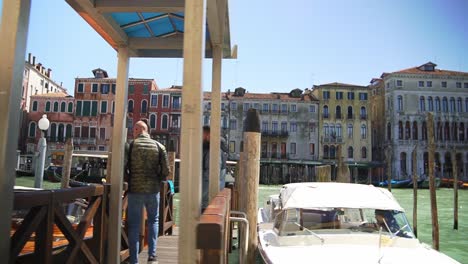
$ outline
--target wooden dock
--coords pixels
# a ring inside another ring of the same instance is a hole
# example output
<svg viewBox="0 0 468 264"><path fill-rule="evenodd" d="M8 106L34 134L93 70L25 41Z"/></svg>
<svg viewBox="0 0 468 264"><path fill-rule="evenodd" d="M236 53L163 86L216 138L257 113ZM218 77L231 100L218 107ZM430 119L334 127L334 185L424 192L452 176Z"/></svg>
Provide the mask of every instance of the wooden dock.
<svg viewBox="0 0 468 264"><path fill-rule="evenodd" d="M158 258L159 263L169 264L174 263L178 263L178 248L179 228L175 227L173 230L173 235L165 236L161 236L158 238L156 254ZM139 254L139 263L147 263L148 255L147 247Z"/></svg>

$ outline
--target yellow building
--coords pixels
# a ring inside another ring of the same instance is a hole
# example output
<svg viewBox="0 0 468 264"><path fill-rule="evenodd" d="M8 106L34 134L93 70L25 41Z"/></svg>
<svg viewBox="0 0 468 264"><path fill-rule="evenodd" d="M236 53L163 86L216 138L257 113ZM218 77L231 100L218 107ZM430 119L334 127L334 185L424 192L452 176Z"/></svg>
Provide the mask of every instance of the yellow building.
<svg viewBox="0 0 468 264"><path fill-rule="evenodd" d="M354 168L353 177L357 173L367 178L372 156L370 126L371 122L369 116L370 103L369 90L368 86L362 86L339 83L333 83L314 86L312 93L320 100L319 127L319 158L325 163L332 164L336 164L340 154L346 164ZM341 149L341 153L337 152ZM357 168L360 171L356 172Z"/></svg>

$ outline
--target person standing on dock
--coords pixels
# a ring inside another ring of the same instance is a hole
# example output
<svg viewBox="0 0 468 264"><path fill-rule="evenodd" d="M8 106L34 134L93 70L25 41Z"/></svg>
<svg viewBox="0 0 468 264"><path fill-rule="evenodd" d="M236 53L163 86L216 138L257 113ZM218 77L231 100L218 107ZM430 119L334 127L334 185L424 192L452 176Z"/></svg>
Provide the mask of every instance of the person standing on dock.
<svg viewBox="0 0 468 264"><path fill-rule="evenodd" d="M162 144L150 138L147 123L141 120L135 124L133 131L134 141L130 144L127 155L127 161L126 170L128 178L129 187L128 196L128 210L127 217L129 238L130 262L133 264L138 263L138 259L140 231L140 225L142 221L142 215L143 205L146 209L147 216L148 240L148 263L157 263L156 252L159 222L160 183L165 180L169 172L166 148Z"/></svg>
<svg viewBox="0 0 468 264"><path fill-rule="evenodd" d="M209 202L209 174L210 152L210 126L203 126L203 144L202 151L203 149L202 162L202 211L208 206ZM221 156L219 160L220 164L219 180L219 184L220 190L224 188L225 184L225 169L224 174L222 173L223 169L222 161L224 160L223 155L223 145L222 147L223 142L221 140ZM225 159L227 161L227 155ZM226 166L223 167L226 168Z"/></svg>

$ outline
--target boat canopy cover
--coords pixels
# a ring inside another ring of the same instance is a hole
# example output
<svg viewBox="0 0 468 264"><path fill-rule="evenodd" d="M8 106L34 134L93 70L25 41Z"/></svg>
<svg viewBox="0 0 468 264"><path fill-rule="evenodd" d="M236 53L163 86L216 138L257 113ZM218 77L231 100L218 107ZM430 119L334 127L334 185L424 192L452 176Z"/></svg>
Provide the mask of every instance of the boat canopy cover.
<svg viewBox="0 0 468 264"><path fill-rule="evenodd" d="M310 182L308 183L294 183L284 185L280 191L280 196L281 204L283 209L292 208L363 208L389 210L405 211L404 210L389 191L385 189L375 187L372 185L354 184L348 183L322 182Z"/></svg>

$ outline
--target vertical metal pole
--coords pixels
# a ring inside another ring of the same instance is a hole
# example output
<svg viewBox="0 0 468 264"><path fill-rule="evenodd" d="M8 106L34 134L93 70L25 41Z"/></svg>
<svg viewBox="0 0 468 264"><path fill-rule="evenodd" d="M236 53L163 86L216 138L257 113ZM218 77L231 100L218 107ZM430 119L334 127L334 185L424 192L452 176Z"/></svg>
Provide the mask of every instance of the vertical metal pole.
<svg viewBox="0 0 468 264"><path fill-rule="evenodd" d="M210 142L209 187L209 201L219 192L220 184L220 158L221 156L220 145L221 125L220 127L221 113L221 79L222 57L222 45L214 45L212 48L213 55L212 76L211 110L210 135Z"/></svg>
<svg viewBox="0 0 468 264"><path fill-rule="evenodd" d="M260 151L261 139L259 113L254 109L248 109L244 127L244 149L245 161L244 180L245 184L242 188L244 189L244 194L239 195L247 215L247 219L249 223L249 228L248 232L250 240L248 242L247 263L255 263L255 252L257 248L257 212L259 180L260 164Z"/></svg>
<svg viewBox="0 0 468 264"><path fill-rule="evenodd" d="M412 153L412 161L413 187L413 230L416 237L417 235L417 190L418 186L417 167L417 147L416 145Z"/></svg>
<svg viewBox="0 0 468 264"><path fill-rule="evenodd" d="M452 152L452 157L453 157L452 161L453 167L453 177L454 201L454 216L453 229L458 230L458 166L455 148Z"/></svg>
<svg viewBox="0 0 468 264"><path fill-rule="evenodd" d="M439 232L438 215L437 206L435 185L434 164L435 151L434 134L434 125L433 114L429 112L427 117L428 121L428 156L429 182L430 196L431 208L432 224L433 232L432 230L433 248L439 251Z"/></svg>
<svg viewBox="0 0 468 264"><path fill-rule="evenodd" d="M180 229L178 263L196 263L199 257L199 252L196 248L196 226L199 220L201 209L201 189L202 149L202 105L203 101L202 94L202 62L204 57L205 45L206 0L185 0L184 43L184 67L182 97L181 143L180 186Z"/></svg>
<svg viewBox="0 0 468 264"><path fill-rule="evenodd" d="M0 207L4 216L0 218L0 239L0 256L2 256L2 262L9 263L10 239L3 239L10 237L11 220L9 216L11 215L13 204L13 188L15 180L15 158L19 132L20 132L19 125L22 79L23 79L24 64L30 9L30 0L19 0L15 1L3 1L0 29L0 56L1 60L0 67L0 128L0 172Z"/></svg>
<svg viewBox="0 0 468 264"><path fill-rule="evenodd" d="M112 263L116 264L120 262L121 230L122 206L123 171L124 157L124 144L127 137L126 125L128 91L127 87L128 81L129 55L127 47L119 47L118 52L118 61L116 87L115 105L114 126L112 132L112 160L110 180L111 188L110 192L109 207L108 244L108 263Z"/></svg>
<svg viewBox="0 0 468 264"><path fill-rule="evenodd" d="M34 187L37 188L42 188L43 178L44 176L45 158L47 150L47 145L46 140L44 136L43 131L41 131L41 137L38 142L38 149L39 153L38 166L36 167L35 176Z"/></svg>

